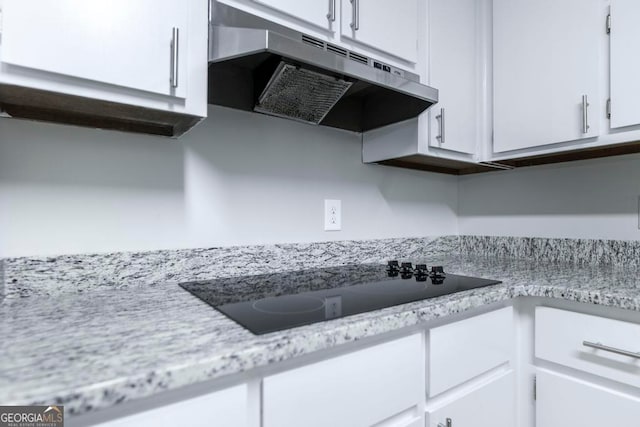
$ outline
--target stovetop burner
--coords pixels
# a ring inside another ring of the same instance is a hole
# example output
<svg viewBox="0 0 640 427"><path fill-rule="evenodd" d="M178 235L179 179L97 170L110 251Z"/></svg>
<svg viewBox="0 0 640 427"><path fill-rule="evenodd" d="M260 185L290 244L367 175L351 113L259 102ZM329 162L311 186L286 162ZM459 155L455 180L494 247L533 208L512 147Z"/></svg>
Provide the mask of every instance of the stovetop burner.
<svg viewBox="0 0 640 427"><path fill-rule="evenodd" d="M500 283L498 281L445 273L443 266L430 266L406 262L390 261L387 265L373 264L362 264L259 275L224 278L206 281L196 281L179 284L183 288L254 333L261 334L398 305Z"/></svg>

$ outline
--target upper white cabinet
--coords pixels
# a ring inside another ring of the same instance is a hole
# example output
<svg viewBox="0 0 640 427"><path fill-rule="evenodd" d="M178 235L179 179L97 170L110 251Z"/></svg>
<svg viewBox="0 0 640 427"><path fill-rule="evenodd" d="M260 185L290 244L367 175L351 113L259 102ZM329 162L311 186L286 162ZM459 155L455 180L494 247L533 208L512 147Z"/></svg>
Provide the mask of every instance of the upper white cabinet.
<svg viewBox="0 0 640 427"><path fill-rule="evenodd" d="M422 61L427 56L419 51L425 47L426 30L419 28L425 26L427 0L405 0L398 2L381 0L220 0L214 1L224 4L286 27L317 37L397 67L408 69L423 74Z"/></svg>
<svg viewBox="0 0 640 427"><path fill-rule="evenodd" d="M188 61L187 48L189 40L187 7L181 1L171 0L97 0L93 1L75 0L59 0L52 2L44 2L37 0L4 0L3 7L2 63L52 73L51 79L56 79L58 74L153 93L185 98L187 94L188 74L186 70Z"/></svg>
<svg viewBox="0 0 640 427"><path fill-rule="evenodd" d="M419 0L405 0L399 1L377 0L341 0L341 36L408 62L414 63L418 62L418 24L424 21L420 18ZM327 3L323 1L319 3Z"/></svg>
<svg viewBox="0 0 640 427"><path fill-rule="evenodd" d="M600 42L604 34L600 0L493 0L494 139L493 148L496 153L594 137L599 135L599 114L603 113L601 96L599 92L600 72Z"/></svg>
<svg viewBox="0 0 640 427"><path fill-rule="evenodd" d="M640 78L640 57L638 53L640 46L640 8L640 3L636 0L611 0L611 5L610 60L611 120L610 124L611 128L617 128L640 124Z"/></svg>
<svg viewBox="0 0 640 427"><path fill-rule="evenodd" d="M331 29L332 23L336 21L339 11L336 9L338 0L329 0L325 1L311 0L254 0L256 3L264 5L289 16L296 18L308 23L324 29Z"/></svg>
<svg viewBox="0 0 640 427"><path fill-rule="evenodd" d="M478 15L482 2L475 0L430 0L428 9L429 55L429 84L439 90L439 103L430 109L430 127L429 144L434 147L470 154L476 153L479 134L480 107L479 102L482 60L479 56L479 28Z"/></svg>
<svg viewBox="0 0 640 427"><path fill-rule="evenodd" d="M7 114L15 117L178 137L207 115L208 25L207 2L200 0L175 0L105 1L62 0L51 2L32 0L0 0L2 11L2 36L0 40L0 102Z"/></svg>

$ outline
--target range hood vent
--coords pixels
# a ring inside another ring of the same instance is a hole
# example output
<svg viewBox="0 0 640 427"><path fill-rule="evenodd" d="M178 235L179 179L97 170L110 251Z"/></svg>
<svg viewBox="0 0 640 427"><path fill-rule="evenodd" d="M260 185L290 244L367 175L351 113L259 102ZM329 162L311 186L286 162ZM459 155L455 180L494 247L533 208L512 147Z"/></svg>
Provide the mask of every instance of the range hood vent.
<svg viewBox="0 0 640 427"><path fill-rule="evenodd" d="M367 131L416 117L438 100L438 90L419 83L417 74L388 65L314 37L285 28L233 8L213 2L211 12L209 46L209 103L248 111L252 111L305 122L359 132Z"/></svg>
<svg viewBox="0 0 640 427"><path fill-rule="evenodd" d="M293 65L281 62L260 96L254 111L280 117L288 118L318 125L331 109L351 86L352 83Z"/></svg>

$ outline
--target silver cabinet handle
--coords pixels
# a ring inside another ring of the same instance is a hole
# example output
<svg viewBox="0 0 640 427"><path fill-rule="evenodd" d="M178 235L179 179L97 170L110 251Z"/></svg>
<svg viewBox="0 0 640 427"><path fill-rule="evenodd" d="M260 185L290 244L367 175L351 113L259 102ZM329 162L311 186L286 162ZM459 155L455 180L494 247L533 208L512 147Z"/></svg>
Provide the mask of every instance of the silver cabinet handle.
<svg viewBox="0 0 640 427"><path fill-rule="evenodd" d="M172 88L178 88L178 75L179 49L179 28L173 26L172 32L171 55L171 77L170 79Z"/></svg>
<svg viewBox="0 0 640 427"><path fill-rule="evenodd" d="M628 356L634 358L640 359L640 352L633 352L604 345L600 343L596 343L587 341L583 341L583 346L605 351L621 355Z"/></svg>
<svg viewBox="0 0 640 427"><path fill-rule="evenodd" d="M336 0L329 0L329 12L326 16L329 21L334 22L335 22L336 17L335 10L336 12L335 6L336 8Z"/></svg>
<svg viewBox="0 0 640 427"><path fill-rule="evenodd" d="M441 423L439 423L437 427L452 427L452 420L451 418L447 418L446 421L446 425Z"/></svg>
<svg viewBox="0 0 640 427"><path fill-rule="evenodd" d="M436 139L442 144L446 143L445 142L445 109L441 107L440 111L440 115L436 115L436 118L439 122L440 130L440 134L436 136Z"/></svg>
<svg viewBox="0 0 640 427"><path fill-rule="evenodd" d="M352 23L351 21L350 27L355 31L359 30L359 0L350 0L350 1L352 5Z"/></svg>
<svg viewBox="0 0 640 427"><path fill-rule="evenodd" d="M590 104L588 102L588 96L583 94L582 99L582 112L583 126L582 133L586 134L589 130L588 117L588 108Z"/></svg>

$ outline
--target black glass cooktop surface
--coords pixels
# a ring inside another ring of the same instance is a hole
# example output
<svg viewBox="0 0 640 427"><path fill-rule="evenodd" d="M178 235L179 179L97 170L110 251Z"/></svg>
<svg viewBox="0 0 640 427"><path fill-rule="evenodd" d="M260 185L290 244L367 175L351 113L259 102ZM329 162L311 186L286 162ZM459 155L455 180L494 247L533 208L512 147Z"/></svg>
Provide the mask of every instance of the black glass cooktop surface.
<svg viewBox="0 0 640 427"><path fill-rule="evenodd" d="M427 268L424 264L413 265L405 263L390 262L388 266L377 264L363 264L314 269L182 283L180 286L255 334L262 334L379 309L406 303L445 295L500 283L500 281L444 273L442 267Z"/></svg>

